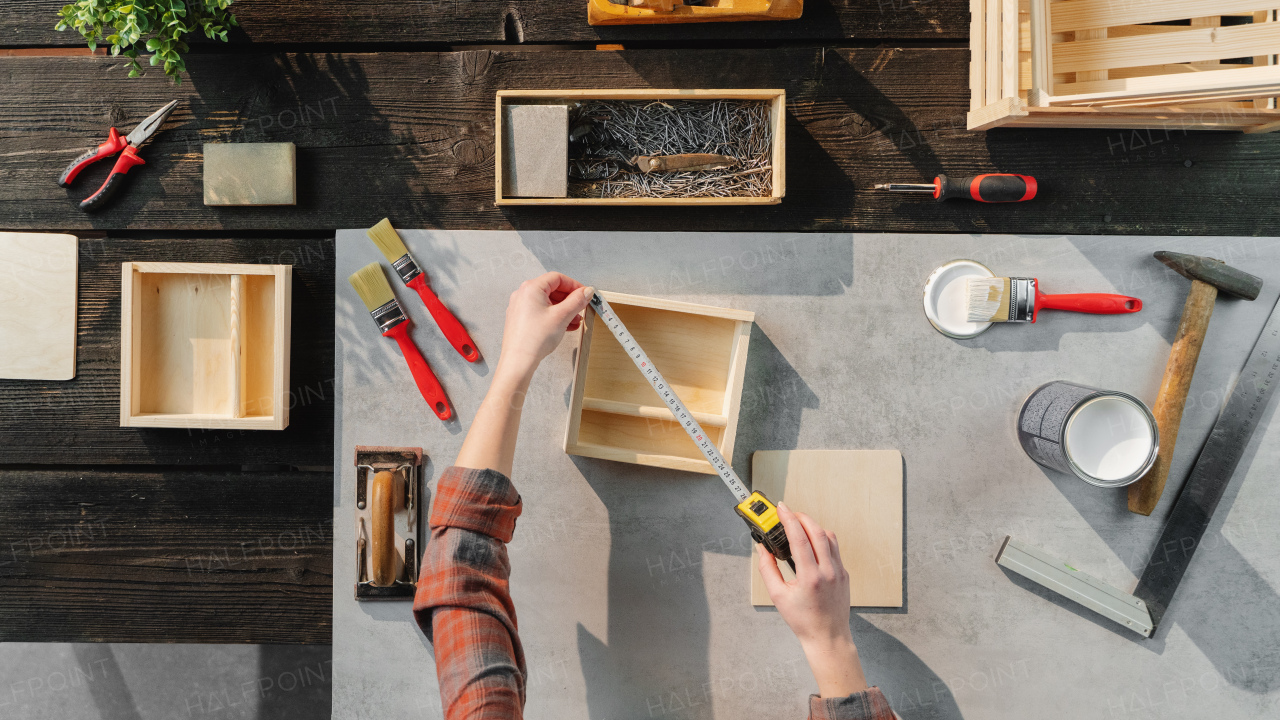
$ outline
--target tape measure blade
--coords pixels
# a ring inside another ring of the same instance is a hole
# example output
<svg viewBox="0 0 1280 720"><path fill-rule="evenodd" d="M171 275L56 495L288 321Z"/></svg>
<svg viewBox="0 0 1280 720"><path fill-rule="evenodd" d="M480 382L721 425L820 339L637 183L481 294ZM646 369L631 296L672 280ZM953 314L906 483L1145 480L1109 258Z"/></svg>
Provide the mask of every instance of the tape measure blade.
<svg viewBox="0 0 1280 720"><path fill-rule="evenodd" d="M748 498L750 493L690 412L648 357L608 303L599 293L594 293L589 305L598 314L642 374L671 411L676 421L687 433L739 502Z"/></svg>

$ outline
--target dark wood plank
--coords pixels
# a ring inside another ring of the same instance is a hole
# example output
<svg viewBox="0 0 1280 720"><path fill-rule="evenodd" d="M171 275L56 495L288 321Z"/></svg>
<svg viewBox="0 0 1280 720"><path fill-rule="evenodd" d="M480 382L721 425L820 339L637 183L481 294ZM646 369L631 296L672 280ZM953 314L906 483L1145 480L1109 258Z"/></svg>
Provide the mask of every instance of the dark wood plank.
<svg viewBox="0 0 1280 720"><path fill-rule="evenodd" d="M770 50L482 51L435 53L228 55L193 57L190 81L176 88L159 77L125 81L120 61L107 58L7 58L0 79L0 175L0 223L23 228L292 229L316 230L366 226L387 214L401 227L588 230L645 229L787 231L906 231L1122 234L1268 234L1280 225L1273 189L1280 178L1280 136L1221 132L1085 130L963 130L968 100L968 50L783 48ZM493 97L498 88L593 87L782 87L788 91L787 196L779 206L752 208L527 208L499 210L493 206ZM290 208L218 209L201 205L201 142L291 140L299 144L299 206ZM68 193L52 182L66 162L113 123L132 123L173 96L183 100L169 127L143 153L149 165L136 169L122 199L100 215L83 215L72 205L106 169ZM1031 173L1041 179L1041 197L1025 205L943 204L871 190L874 183L992 171Z"/></svg>
<svg viewBox="0 0 1280 720"><path fill-rule="evenodd" d="M969 28L968 0L806 0L804 14L798 21L711 23L663 26L590 27L586 19L587 0L365 0L354 2L328 2L324 0L237 0L231 8L241 25L230 34L229 42L312 43L486 43L653 42L761 40L790 41L856 39L966 39ZM0 45L46 47L84 44L75 31L53 31L62 0L7 0ZM198 46L204 37L192 37L191 42Z"/></svg>
<svg viewBox="0 0 1280 720"><path fill-rule="evenodd" d="M85 239L80 244L77 361L77 378L67 382L0 380L0 464L135 464L177 465L182 464L285 464L299 466L324 466L332 464L333 450L334 247L332 238L307 239L151 239L147 240ZM258 263L291 264L294 268L290 390L293 401L289 427L283 431L208 430L119 428L119 379L121 262L127 260Z"/></svg>
<svg viewBox="0 0 1280 720"><path fill-rule="evenodd" d="M66 470L0 470L0 599L0 641L118 642L327 643L331 642L332 529L332 477L330 473L105 472Z"/></svg>

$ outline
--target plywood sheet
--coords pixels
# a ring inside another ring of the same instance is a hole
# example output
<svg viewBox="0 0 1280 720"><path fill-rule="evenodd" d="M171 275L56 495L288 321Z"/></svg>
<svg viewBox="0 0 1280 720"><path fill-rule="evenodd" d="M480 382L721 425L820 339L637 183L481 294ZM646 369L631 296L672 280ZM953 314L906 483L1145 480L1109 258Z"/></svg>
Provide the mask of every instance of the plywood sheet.
<svg viewBox="0 0 1280 720"><path fill-rule="evenodd" d="M843 563L850 575L850 607L901 607L903 602L903 466L901 454L896 450L795 450L791 451L760 451L753 454L752 489L762 492L775 502L786 502L791 509L808 514L825 528L836 533ZM755 560L751 563L751 597L753 605L772 606Z"/></svg>
<svg viewBox="0 0 1280 720"><path fill-rule="evenodd" d="M58 234L0 233L0 379L70 380L75 376L76 342L78 246L76 236Z"/></svg>

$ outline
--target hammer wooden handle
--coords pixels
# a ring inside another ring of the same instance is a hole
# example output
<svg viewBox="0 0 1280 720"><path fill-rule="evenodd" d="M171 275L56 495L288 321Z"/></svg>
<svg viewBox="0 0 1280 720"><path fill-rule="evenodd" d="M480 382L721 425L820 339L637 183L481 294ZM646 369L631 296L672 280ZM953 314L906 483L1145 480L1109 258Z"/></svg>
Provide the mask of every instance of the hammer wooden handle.
<svg viewBox="0 0 1280 720"><path fill-rule="evenodd" d="M1153 412L1159 428L1159 449L1157 459L1149 471L1138 481L1128 487L1128 507L1131 512L1149 516L1158 503L1166 483L1188 392L1214 307L1218 291L1214 285L1193 279L1176 337L1173 343Z"/></svg>
<svg viewBox="0 0 1280 720"><path fill-rule="evenodd" d="M370 491L371 539L370 559L372 584L377 587L387 587L393 585L396 578L396 558L394 528L395 492L395 473L388 471L378 471L373 478Z"/></svg>

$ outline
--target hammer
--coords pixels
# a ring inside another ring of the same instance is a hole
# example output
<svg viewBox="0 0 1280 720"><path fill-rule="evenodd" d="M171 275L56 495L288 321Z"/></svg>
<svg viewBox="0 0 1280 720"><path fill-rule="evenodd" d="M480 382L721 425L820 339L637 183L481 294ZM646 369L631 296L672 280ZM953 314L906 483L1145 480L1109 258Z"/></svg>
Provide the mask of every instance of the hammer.
<svg viewBox="0 0 1280 720"><path fill-rule="evenodd" d="M1128 509L1135 514L1150 515L1158 503L1166 483L1188 392L1218 293L1253 301L1257 298L1262 286L1262 279L1227 265L1220 260L1176 252L1158 251L1153 256L1178 273L1192 281L1153 412L1159 428L1159 447L1157 459L1148 472L1128 489Z"/></svg>

